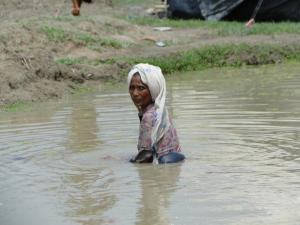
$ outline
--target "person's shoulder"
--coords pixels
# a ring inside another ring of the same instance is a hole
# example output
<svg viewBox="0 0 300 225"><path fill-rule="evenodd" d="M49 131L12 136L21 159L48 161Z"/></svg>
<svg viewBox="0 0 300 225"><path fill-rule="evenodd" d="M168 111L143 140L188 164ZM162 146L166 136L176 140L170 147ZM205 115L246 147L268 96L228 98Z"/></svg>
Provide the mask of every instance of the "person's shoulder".
<svg viewBox="0 0 300 225"><path fill-rule="evenodd" d="M149 124L147 123L152 124L153 118L154 120L155 109L154 105L151 105L151 107L150 105L144 113L142 118L142 122L147 124Z"/></svg>
<svg viewBox="0 0 300 225"><path fill-rule="evenodd" d="M155 111L155 106L152 104L148 106L144 114L148 114L146 115L152 114L153 115Z"/></svg>

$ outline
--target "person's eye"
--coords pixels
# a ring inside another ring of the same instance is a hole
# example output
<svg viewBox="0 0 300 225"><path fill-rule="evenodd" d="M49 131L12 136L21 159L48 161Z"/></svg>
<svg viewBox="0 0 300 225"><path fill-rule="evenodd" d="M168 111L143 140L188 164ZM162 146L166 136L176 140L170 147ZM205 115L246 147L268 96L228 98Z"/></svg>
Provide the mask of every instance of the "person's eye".
<svg viewBox="0 0 300 225"><path fill-rule="evenodd" d="M139 88L140 92L141 91L145 89L145 87L141 86Z"/></svg>

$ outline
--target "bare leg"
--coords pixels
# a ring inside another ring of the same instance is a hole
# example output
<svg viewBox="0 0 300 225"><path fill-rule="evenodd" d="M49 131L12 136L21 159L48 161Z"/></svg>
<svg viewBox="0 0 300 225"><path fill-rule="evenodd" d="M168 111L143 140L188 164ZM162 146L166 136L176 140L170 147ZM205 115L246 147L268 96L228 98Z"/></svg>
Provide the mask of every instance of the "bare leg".
<svg viewBox="0 0 300 225"><path fill-rule="evenodd" d="M245 25L247 28L251 28L254 24L255 22L254 18L253 18L249 20Z"/></svg>
<svg viewBox="0 0 300 225"><path fill-rule="evenodd" d="M80 14L80 8L82 1L83 0L72 0L73 6L72 11L72 15L77 16L81 15Z"/></svg>

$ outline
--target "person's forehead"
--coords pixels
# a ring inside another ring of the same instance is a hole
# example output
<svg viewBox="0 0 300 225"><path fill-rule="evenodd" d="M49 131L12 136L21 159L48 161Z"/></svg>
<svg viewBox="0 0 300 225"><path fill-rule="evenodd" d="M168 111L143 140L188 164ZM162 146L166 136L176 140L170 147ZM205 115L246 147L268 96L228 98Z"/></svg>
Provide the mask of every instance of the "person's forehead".
<svg viewBox="0 0 300 225"><path fill-rule="evenodd" d="M141 75L140 77L139 73L135 73L132 78L131 81L132 84L133 82L141 84L147 86L142 82Z"/></svg>

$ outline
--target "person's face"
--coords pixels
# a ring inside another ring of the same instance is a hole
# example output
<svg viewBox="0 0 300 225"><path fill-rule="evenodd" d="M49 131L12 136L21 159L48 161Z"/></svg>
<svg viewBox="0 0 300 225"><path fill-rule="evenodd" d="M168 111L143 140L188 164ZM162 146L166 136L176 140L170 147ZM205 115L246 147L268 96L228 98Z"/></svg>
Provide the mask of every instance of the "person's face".
<svg viewBox="0 0 300 225"><path fill-rule="evenodd" d="M143 84L139 74L135 74L132 78L130 83L129 90L130 95L133 102L138 109L140 111L144 111L148 105L152 103L152 100L151 95L149 89L147 85Z"/></svg>

